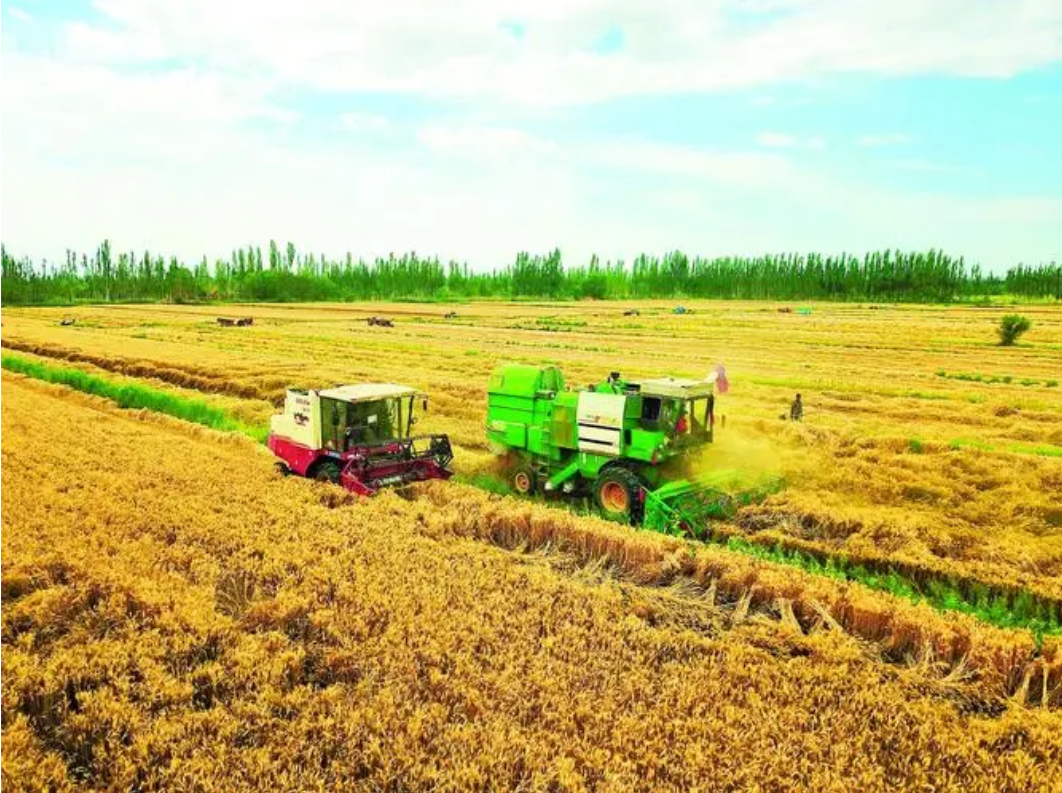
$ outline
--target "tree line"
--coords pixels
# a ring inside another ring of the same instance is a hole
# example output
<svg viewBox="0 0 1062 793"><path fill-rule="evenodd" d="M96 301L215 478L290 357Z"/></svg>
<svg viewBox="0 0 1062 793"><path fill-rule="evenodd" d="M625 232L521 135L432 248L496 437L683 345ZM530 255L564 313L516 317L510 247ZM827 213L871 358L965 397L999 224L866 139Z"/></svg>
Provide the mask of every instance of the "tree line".
<svg viewBox="0 0 1062 793"><path fill-rule="evenodd" d="M1057 264L1017 265L1000 276L938 250L907 252L896 250L834 255L790 253L752 257L691 257L677 250L660 256L639 255L632 261L601 261L595 254L587 264L565 266L559 248L544 254L519 253L512 264L487 271L474 271L466 264L411 253L366 261L349 253L338 259L298 251L290 241L283 249L274 241L265 253L255 245L235 250L228 258L191 264L152 253L116 252L107 239L91 254L67 252L64 262L33 261L27 257L15 258L2 245L2 305L74 304L80 302L168 302L247 301L269 302L491 298L615 299L646 298L818 299L848 301L950 302L1007 294L1037 299L1062 299L1062 266Z"/></svg>

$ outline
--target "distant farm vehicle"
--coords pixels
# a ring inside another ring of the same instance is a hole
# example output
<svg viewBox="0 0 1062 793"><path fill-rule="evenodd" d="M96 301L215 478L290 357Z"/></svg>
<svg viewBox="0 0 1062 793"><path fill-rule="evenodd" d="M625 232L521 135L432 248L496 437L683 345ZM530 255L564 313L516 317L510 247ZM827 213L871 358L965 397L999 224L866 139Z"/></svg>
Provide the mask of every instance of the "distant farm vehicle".
<svg viewBox="0 0 1062 793"><path fill-rule="evenodd" d="M74 317L68 316L64 316L61 320L59 324L62 326L71 326L75 324L76 320Z"/></svg>
<svg viewBox="0 0 1062 793"><path fill-rule="evenodd" d="M284 471L317 480L335 483L356 494L370 496L384 488L433 479L449 479L453 474L448 467L454 456L447 434L413 436L415 404L420 399L422 409L427 410L427 396L410 387L385 383L365 383L320 390L287 389L284 412L271 417L268 447L277 456Z"/></svg>
<svg viewBox="0 0 1062 793"><path fill-rule="evenodd" d="M673 310L673 314L692 314L692 311L683 306L676 306Z"/></svg>
<svg viewBox="0 0 1062 793"><path fill-rule="evenodd" d="M640 316L640 311L635 308L631 308L624 311L624 316Z"/></svg>
<svg viewBox="0 0 1062 793"><path fill-rule="evenodd" d="M444 319L452 319L457 318L458 314L454 311L449 311L451 312L447 312L444 316Z"/></svg>
<svg viewBox="0 0 1062 793"><path fill-rule="evenodd" d="M367 319L368 326L394 327L392 320L382 317L372 316Z"/></svg>
<svg viewBox="0 0 1062 793"><path fill-rule="evenodd" d="M249 326L253 325L253 318L251 317L234 318L222 317L217 317L217 323L221 326L229 327L232 326Z"/></svg>
<svg viewBox="0 0 1062 793"><path fill-rule="evenodd" d="M722 471L691 479L682 475L691 454L713 443L715 428L715 389L727 390L721 366L704 380L665 378L635 382L622 379L616 371L605 381L576 391L566 387L557 367L510 364L497 368L489 380L486 433L489 446L502 463L510 487L521 496L537 493L592 498L599 512L607 518L662 531L696 535L704 531L709 518L730 516L738 505L749 502L757 493L728 493L736 472Z"/></svg>
<svg viewBox="0 0 1062 793"><path fill-rule="evenodd" d="M776 310L780 313L785 313L787 314L792 313L792 308L788 307L780 307Z"/></svg>

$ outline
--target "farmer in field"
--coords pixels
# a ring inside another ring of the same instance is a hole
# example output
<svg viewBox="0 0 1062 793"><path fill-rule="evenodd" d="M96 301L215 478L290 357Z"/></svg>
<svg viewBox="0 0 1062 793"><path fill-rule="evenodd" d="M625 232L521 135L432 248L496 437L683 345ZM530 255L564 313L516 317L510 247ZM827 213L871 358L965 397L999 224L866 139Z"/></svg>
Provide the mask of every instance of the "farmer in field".
<svg viewBox="0 0 1062 793"><path fill-rule="evenodd" d="M803 408L801 398L801 394L798 393L791 404L790 411L790 419L794 421L798 421L802 420Z"/></svg>

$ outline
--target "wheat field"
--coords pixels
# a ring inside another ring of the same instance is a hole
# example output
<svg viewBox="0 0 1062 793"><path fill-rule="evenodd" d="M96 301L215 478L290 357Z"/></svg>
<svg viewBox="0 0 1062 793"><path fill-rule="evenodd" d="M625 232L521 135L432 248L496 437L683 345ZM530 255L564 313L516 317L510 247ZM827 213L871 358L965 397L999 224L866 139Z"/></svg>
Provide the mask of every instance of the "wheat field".
<svg viewBox="0 0 1062 793"><path fill-rule="evenodd" d="M278 787L643 789L854 788L1050 789L1062 772L1062 661L1058 640L1012 629L712 545L700 546L454 483L436 483L364 501L333 487L277 476L267 450L249 440L3 373L3 525L4 783L19 789L90 787ZM432 402L422 428L451 434L457 471L469 476L491 467L483 433L486 376L501 361L554 362L574 385L623 374L701 376L724 363L732 389L718 400L727 425L700 463L782 473L788 486L724 528L732 536L977 582L1058 602L1062 588L1062 310L1029 306L1034 328L1017 348L994 345L1000 309L813 304L808 315L767 303L687 303L693 313L672 315L672 303L642 302L632 317L622 303L226 306L224 314L255 316L253 327L219 328L209 306L118 306L4 311L4 351L201 398L248 423L265 423L287 387L386 379L425 388ZM804 395L804 422L780 420L795 392ZM369 327L369 315L391 316L395 328Z"/></svg>
<svg viewBox="0 0 1062 793"><path fill-rule="evenodd" d="M775 303L689 303L692 314L673 316L668 303L639 303L640 316L623 316L626 304L592 303L428 305L411 304L239 306L224 310L256 317L251 328L219 328L209 307L125 306L80 309L74 327L57 326L66 310L8 310L4 315L3 347L206 394L244 420L266 423L288 384L315 386L363 380L395 381L424 388L433 400L423 430L448 432L457 449L457 470L473 471L490 463L484 435L486 379L498 362L556 363L571 384L593 383L615 370L640 376L671 374L701 377L719 361L726 365L732 390L719 400L728 426L704 462L705 467L732 464L784 473L789 486L760 512L745 519L746 531L794 538L855 556L881 556L986 580L1022 585L1059 599L1062 593L1062 387L1062 310L1030 306L1034 329L1018 348L997 347L993 330L1004 308L813 305L809 316L779 312ZM795 393L802 392L807 416L799 426L779 420ZM369 327L364 319L376 313L395 319L395 328Z"/></svg>

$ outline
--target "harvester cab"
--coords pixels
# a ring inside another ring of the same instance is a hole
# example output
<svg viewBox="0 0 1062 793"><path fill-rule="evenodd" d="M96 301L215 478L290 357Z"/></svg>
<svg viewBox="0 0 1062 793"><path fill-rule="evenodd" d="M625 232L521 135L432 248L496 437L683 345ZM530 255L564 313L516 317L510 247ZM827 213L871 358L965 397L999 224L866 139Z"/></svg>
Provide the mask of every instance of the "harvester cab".
<svg viewBox="0 0 1062 793"><path fill-rule="evenodd" d="M715 477L687 478L690 455L715 441L715 373L702 380L669 377L632 381L613 371L605 381L574 390L566 386L561 372L554 366L504 365L493 372L488 387L487 440L493 452L503 460L510 487L519 494L541 493L591 497L604 517L680 533L697 534L708 518L724 516L729 508L743 499L717 489Z"/></svg>
<svg viewBox="0 0 1062 793"><path fill-rule="evenodd" d="M650 462L659 462L713 441L715 396L711 380L674 379L670 377L632 382L622 379L619 372L613 372L603 384L589 386L587 392L620 395L620 400L611 402L618 417L635 419L630 427L625 427L621 440L626 441L637 458L639 447L651 451L649 458ZM597 400L591 397L586 407Z"/></svg>
<svg viewBox="0 0 1062 793"><path fill-rule="evenodd" d="M271 418L268 445L286 471L319 480L337 483L359 495L374 495L381 487L396 486L429 479L449 479L453 474L448 467L454 456L447 435L414 435L413 429L417 421L415 414L418 400L423 411L427 409L427 396L410 387L383 383L366 383L319 390L288 388L283 412Z"/></svg>

